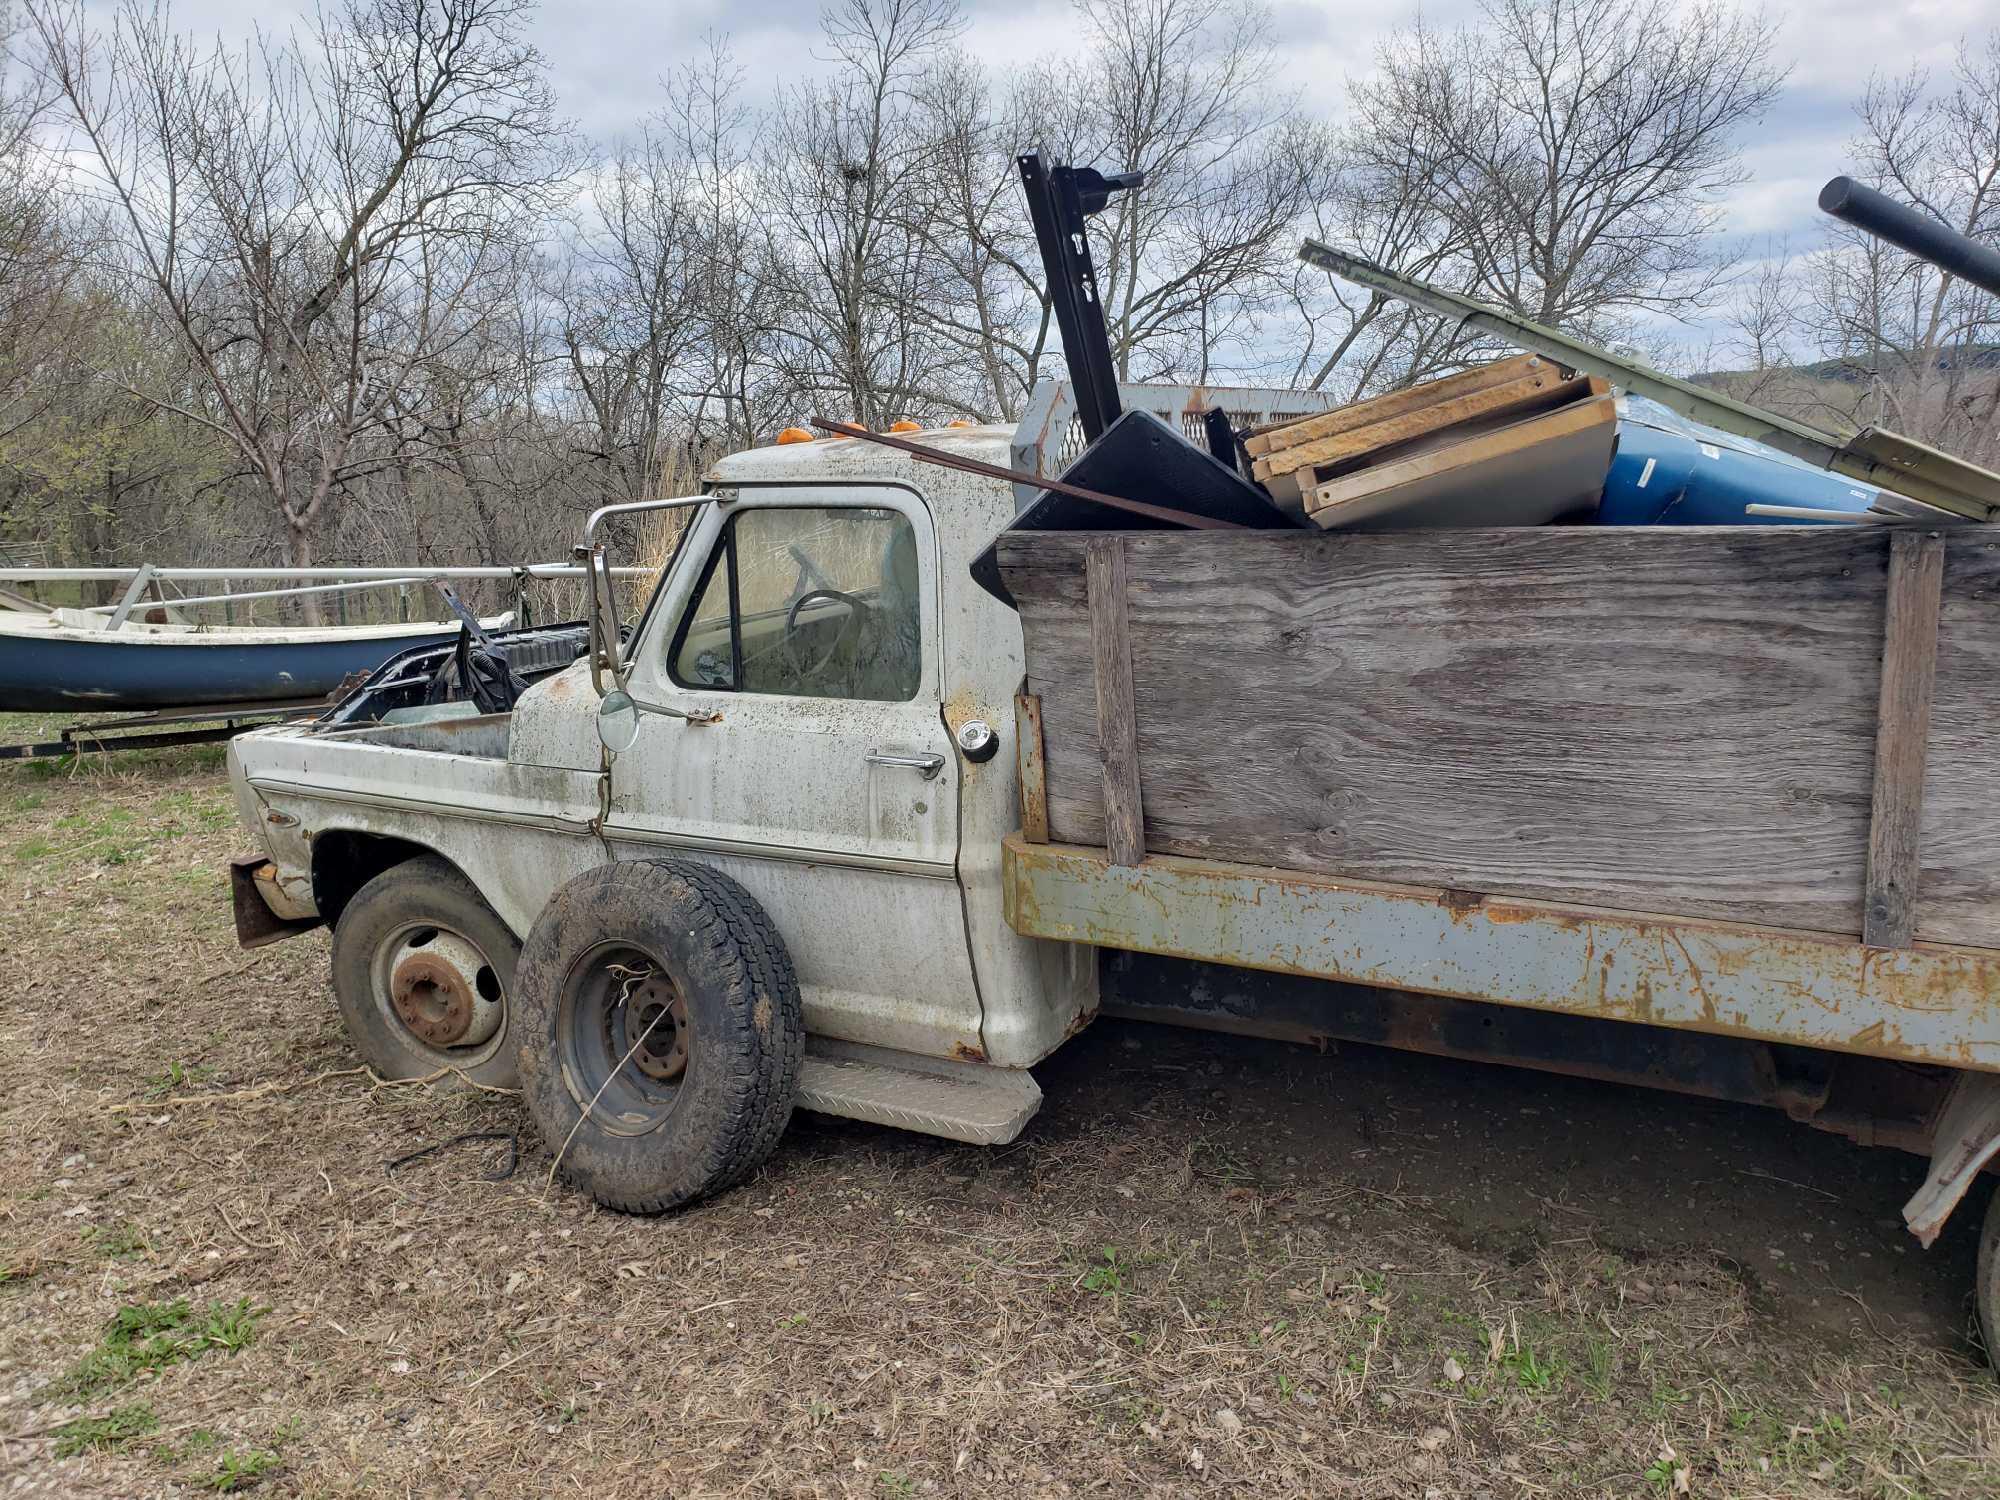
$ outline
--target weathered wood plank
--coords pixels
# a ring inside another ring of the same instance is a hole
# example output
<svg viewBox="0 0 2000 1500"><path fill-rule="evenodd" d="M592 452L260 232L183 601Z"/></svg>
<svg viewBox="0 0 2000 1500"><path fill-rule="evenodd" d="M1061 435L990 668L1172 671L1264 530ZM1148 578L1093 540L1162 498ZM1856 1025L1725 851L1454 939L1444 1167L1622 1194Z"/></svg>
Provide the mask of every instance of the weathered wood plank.
<svg viewBox="0 0 2000 1500"><path fill-rule="evenodd" d="M1126 539L1113 535L1089 538L1085 551L1088 609L1103 814L1104 843L1114 863L1128 865L1140 863L1145 854L1134 687L1128 625Z"/></svg>
<svg viewBox="0 0 2000 1500"><path fill-rule="evenodd" d="M1945 545L1942 534L1901 527L1891 535L1868 852L1864 891L1863 941L1871 947L1906 948L1915 936L1920 869L1921 816L1936 661Z"/></svg>
<svg viewBox="0 0 2000 1500"><path fill-rule="evenodd" d="M1515 420L1592 394L1593 381L1587 377L1561 381L1553 367L1546 367L1522 379L1468 393L1354 429L1285 448L1253 462L1253 477L1261 482L1305 468L1324 470L1358 466L1423 439L1435 443L1473 434L1465 426L1476 421L1488 427Z"/></svg>
<svg viewBox="0 0 2000 1500"><path fill-rule="evenodd" d="M1043 733L1039 697L1021 692L1015 697L1017 777L1021 809L1021 827L1023 835L1031 843L1049 842Z"/></svg>
<svg viewBox="0 0 2000 1500"><path fill-rule="evenodd" d="M1889 539L1877 528L1550 529L1214 536L1128 534L1126 595L1147 848L1379 880L1860 935ZM1052 840L1107 843L1092 646L1082 583L1086 537L1011 532L998 554L1027 630L1028 689L1042 700ZM1996 569L1988 567L1983 638L1971 657L1941 656L1925 842L1923 934L2000 946L2000 842L1990 810L1976 819L1979 837L1933 842L1928 810L1947 771L1985 792L1987 756L1945 685L2000 701L2000 623L1990 622ZM1946 853L1979 869L1936 871Z"/></svg>
<svg viewBox="0 0 2000 1500"><path fill-rule="evenodd" d="M1524 354L1470 369L1447 377L1304 418L1289 420L1269 426L1245 440L1245 449L1254 459L1293 445L1337 434L1534 373L1557 368L1549 361L1538 355Z"/></svg>
<svg viewBox="0 0 2000 1500"><path fill-rule="evenodd" d="M1314 524L1330 528L1367 521L1396 526L1474 526L1541 525L1568 514L1595 509L1611 464L1616 430L1616 406L1608 391L1591 399L1337 477L1306 493L1303 506Z"/></svg>
<svg viewBox="0 0 2000 1500"><path fill-rule="evenodd" d="M1916 938L1924 941L2000 947L2000 799L1993 795L1996 754L1996 714L2000 714L2000 538L1990 528L1957 526L1947 529L1936 662L1919 844L1921 869Z"/></svg>

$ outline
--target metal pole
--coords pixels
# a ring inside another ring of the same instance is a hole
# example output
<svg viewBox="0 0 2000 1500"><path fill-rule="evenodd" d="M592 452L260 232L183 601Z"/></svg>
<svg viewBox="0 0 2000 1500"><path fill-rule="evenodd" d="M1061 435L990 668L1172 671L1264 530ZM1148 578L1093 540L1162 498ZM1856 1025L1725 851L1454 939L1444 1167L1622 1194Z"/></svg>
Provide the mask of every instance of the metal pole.
<svg viewBox="0 0 2000 1500"><path fill-rule="evenodd" d="M154 569L149 565L144 565L135 573L120 599L112 609L110 629L117 629L125 622L135 604L156 576Z"/></svg>
<svg viewBox="0 0 2000 1500"><path fill-rule="evenodd" d="M227 582L235 579L298 582L324 579L394 581L414 576L411 568L359 567L275 568L213 567L143 567L0 568L0 582L50 583L55 582L128 582L143 571L156 579L178 582ZM421 570L422 578L469 579L510 579L518 572L512 567L446 567ZM573 564L528 564L528 575L537 578L583 578L584 570ZM638 565L612 568L615 577L649 577L653 570ZM624 507L609 507L606 513L620 511Z"/></svg>
<svg viewBox="0 0 2000 1500"><path fill-rule="evenodd" d="M2000 297L2000 252L1952 229L1937 220L1844 175L1830 180L1819 193L1818 204L1821 210L1994 295Z"/></svg>
<svg viewBox="0 0 2000 1500"><path fill-rule="evenodd" d="M307 586L292 588L192 596L174 599L175 606L193 605L264 599L290 598L307 595L338 594L403 585L419 585L429 581L428 576L409 576L400 578ZM87 613L103 613L115 606L93 606Z"/></svg>

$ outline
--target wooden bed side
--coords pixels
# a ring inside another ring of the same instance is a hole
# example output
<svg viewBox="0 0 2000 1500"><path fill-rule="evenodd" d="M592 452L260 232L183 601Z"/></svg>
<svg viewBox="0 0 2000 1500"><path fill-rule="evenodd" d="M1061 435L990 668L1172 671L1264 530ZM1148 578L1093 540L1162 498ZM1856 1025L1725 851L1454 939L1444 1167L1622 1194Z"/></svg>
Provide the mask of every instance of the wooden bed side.
<svg viewBox="0 0 2000 1500"><path fill-rule="evenodd" d="M1129 653L1145 850L1395 882L1860 936L1873 825L1892 535L1886 528L1545 529L1224 536L1131 533L1124 538ZM2000 821L1982 805L1988 717L2000 694L2000 551L1973 527L1946 534L1931 726L1913 803L1902 756L1912 904L1916 939L2000 948ZM999 559L1024 616L1029 690L1042 702L1051 840L1102 846L1106 819L1081 535L1018 532L1003 538Z"/></svg>

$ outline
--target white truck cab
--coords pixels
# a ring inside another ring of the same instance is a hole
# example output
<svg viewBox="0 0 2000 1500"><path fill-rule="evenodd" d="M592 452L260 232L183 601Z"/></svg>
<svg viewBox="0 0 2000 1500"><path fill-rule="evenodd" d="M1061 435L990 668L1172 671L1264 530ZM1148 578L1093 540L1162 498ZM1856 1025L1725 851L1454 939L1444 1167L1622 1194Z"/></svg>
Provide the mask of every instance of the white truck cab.
<svg viewBox="0 0 2000 1500"><path fill-rule="evenodd" d="M683 897L749 913L770 982L716 1002L796 1017L797 1059L721 1057L716 1066L771 1066L771 1087L802 1106L982 1143L1012 1139L1041 1099L1028 1069L1089 1022L1098 1005L1095 950L1017 935L1002 912L1002 838L1021 823L1012 739L1024 657L1018 617L971 581L968 563L1017 513L1016 487L850 438L763 447L720 461L689 500L683 538L610 674L592 657L541 674L508 713L483 713L463 701L413 702L411 674L324 722L254 731L232 742L229 767L240 811L262 848L234 862L239 929L247 943L330 925L335 995L359 1050L384 1074L527 1083L533 1109L539 1057L566 1104L538 1122L557 1144L588 1120L564 1167L612 1203L657 1208L710 1189L741 1164L657 1185L609 1187L576 1164L601 1119L645 1137L663 1127L702 1066L703 1024L671 955L605 935L589 961L534 940L543 927L572 933L623 899L604 890L556 903L612 868L678 872L721 889L633 898L658 910ZM1060 468L1027 433L1069 435L1061 386L1040 393L1023 428L959 427L915 435L927 448L1027 470ZM1217 394L1155 389L1126 394L1173 416ZM548 1039L574 1033L598 1048L550 1060ZM625 1098L617 1078L639 1072L660 1098ZM1259 416L1282 407L1264 393L1238 393L1236 404ZM606 731L606 693L624 717Z"/></svg>

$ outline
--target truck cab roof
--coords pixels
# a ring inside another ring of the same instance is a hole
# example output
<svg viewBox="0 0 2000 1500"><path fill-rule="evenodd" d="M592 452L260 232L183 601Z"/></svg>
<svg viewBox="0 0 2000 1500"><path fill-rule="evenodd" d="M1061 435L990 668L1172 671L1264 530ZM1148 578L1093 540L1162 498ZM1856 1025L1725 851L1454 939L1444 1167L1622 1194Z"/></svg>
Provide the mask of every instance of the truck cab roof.
<svg viewBox="0 0 2000 1500"><path fill-rule="evenodd" d="M926 490L934 487L937 470L931 467L931 485L914 480L911 471L919 465L915 458L898 450L859 439L820 436L813 441L761 447L732 454L713 465L704 476L705 483L718 485L850 482L864 481L909 483ZM941 428L897 435L928 447L997 465L1008 466L1014 428L1006 425L986 425L962 428Z"/></svg>

